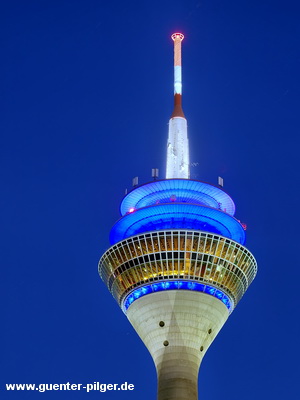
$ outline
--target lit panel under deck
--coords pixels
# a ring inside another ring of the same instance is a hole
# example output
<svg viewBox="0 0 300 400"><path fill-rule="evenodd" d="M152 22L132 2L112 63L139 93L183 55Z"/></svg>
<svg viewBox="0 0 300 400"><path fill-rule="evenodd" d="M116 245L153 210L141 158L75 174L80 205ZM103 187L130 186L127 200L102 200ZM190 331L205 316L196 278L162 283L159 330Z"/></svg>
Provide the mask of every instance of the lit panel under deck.
<svg viewBox="0 0 300 400"><path fill-rule="evenodd" d="M121 306L130 293L136 289L157 281L164 281L181 280L193 282L199 282L222 291L230 300L233 309L241 298L256 275L257 266L254 257L245 247L234 241L221 236L208 233L188 230L168 230L170 231L149 232L126 239L115 244L106 251L99 262L99 270L100 276Z"/></svg>
<svg viewBox="0 0 300 400"><path fill-rule="evenodd" d="M198 204L208 206L221 210L233 216L235 212L235 204L229 195L220 188L210 184L199 181L183 179L170 179L166 180L159 180L139 186L128 193L124 198L121 204L120 209L121 215L131 212L132 209L138 209L157 204L173 202L185 202L191 204Z"/></svg>
<svg viewBox="0 0 300 400"><path fill-rule="evenodd" d="M147 207L136 210L122 217L113 227L110 234L110 242L113 244L126 238L131 236L150 231L172 229L187 229L196 230L214 233L224 236L243 244L245 243L245 233L244 229L238 220L226 213L217 209L205 206L185 203L175 203L161 204Z"/></svg>
<svg viewBox="0 0 300 400"><path fill-rule="evenodd" d="M214 296L223 302L231 313L233 304L230 299L226 294L219 290L211 286L196 282L181 280L168 280L145 285L141 287L136 289L132 292L124 299L123 304L123 310L126 312L130 305L136 300L146 295L162 291L175 290L184 290L202 292L208 295Z"/></svg>

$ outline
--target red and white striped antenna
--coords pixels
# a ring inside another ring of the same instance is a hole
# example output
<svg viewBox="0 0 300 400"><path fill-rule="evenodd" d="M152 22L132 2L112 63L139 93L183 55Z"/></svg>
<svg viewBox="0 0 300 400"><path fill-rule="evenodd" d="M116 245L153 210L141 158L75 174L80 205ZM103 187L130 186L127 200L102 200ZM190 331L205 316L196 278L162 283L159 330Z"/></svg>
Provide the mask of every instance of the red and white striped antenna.
<svg viewBox="0 0 300 400"><path fill-rule="evenodd" d="M187 123L182 108L182 78L181 55L181 43L184 38L183 33L174 33L171 37L174 42L174 108L169 123L169 127L167 147L167 156L166 179L172 179L176 178L183 179L190 179L189 160L189 151L187 131Z"/></svg>
<svg viewBox="0 0 300 400"><path fill-rule="evenodd" d="M174 109L171 118L176 117L185 117L182 109L182 74L181 51L181 43L185 36L181 33L175 33L170 36L174 42Z"/></svg>

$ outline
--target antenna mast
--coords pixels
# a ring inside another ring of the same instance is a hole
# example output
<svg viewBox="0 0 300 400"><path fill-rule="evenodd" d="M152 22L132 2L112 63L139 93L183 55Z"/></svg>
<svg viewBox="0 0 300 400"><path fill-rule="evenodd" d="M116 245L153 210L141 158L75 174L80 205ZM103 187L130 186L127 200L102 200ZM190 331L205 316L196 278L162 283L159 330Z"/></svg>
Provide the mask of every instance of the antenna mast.
<svg viewBox="0 0 300 400"><path fill-rule="evenodd" d="M180 33L175 33L171 36L174 42L174 109L172 114L172 118L178 116L185 118L182 108L182 77L181 54L181 43L184 38L184 35Z"/></svg>
<svg viewBox="0 0 300 400"><path fill-rule="evenodd" d="M167 148L167 158L166 179L181 178L186 179L190 179L189 162L189 152L187 132L187 123L182 108L182 78L181 55L181 43L184 37L183 33L174 33L171 37L174 42L174 107L169 124L169 130Z"/></svg>

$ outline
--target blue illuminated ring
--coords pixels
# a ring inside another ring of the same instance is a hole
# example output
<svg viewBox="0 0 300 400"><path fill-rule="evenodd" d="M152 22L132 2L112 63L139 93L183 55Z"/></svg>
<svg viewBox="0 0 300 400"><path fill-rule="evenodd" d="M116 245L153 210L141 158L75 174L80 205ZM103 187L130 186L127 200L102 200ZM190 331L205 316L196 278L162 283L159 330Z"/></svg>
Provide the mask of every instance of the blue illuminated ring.
<svg viewBox="0 0 300 400"><path fill-rule="evenodd" d="M138 209L157 204L165 203L169 203L172 196L178 202L184 202L192 204L200 204L219 209L233 216L235 212L235 204L229 195L220 188L210 184L199 181L182 179L168 179L166 180L160 180L145 184L135 188L125 196L121 203L120 208L121 215L124 215L134 209Z"/></svg>
<svg viewBox="0 0 300 400"><path fill-rule="evenodd" d="M181 280L173 281L175 280L169 280L167 281L163 281L142 286L134 290L124 299L123 304L123 310L126 312L129 307L133 302L139 298L152 293L168 290L188 290L202 292L215 297L224 303L230 312L232 312L232 303L229 297L224 293L220 290L208 285L203 284L198 282Z"/></svg>
<svg viewBox="0 0 300 400"><path fill-rule="evenodd" d="M233 217L219 210L205 206L182 203L172 203L170 204L163 204L142 208L126 215L119 219L113 227L110 234L110 242L113 244L134 235L151 231L174 229L188 229L215 233L236 241L243 245L245 241L245 232L241 224Z"/></svg>

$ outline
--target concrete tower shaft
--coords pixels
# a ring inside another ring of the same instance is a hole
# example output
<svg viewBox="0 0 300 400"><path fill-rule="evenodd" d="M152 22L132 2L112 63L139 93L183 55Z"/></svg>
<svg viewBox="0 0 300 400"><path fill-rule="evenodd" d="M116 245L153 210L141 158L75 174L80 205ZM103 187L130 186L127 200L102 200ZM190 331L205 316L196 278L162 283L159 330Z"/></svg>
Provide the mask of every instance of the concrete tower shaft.
<svg viewBox="0 0 300 400"><path fill-rule="evenodd" d="M156 367L158 383L158 400L196 400L198 396L198 377L199 369L202 359L208 348L228 318L228 310L225 305L214 297L197 292L179 291L164 292L154 293L139 299L128 309L127 317L151 354Z"/></svg>

